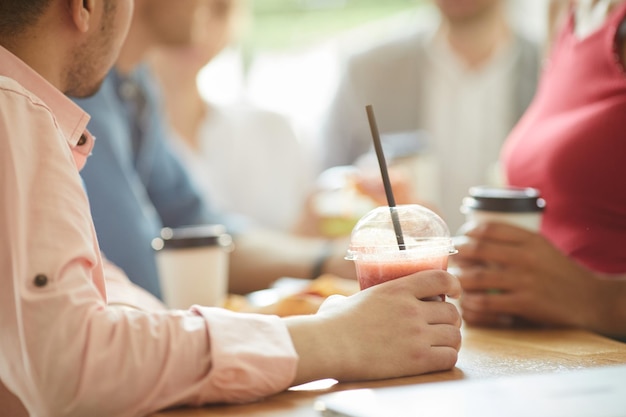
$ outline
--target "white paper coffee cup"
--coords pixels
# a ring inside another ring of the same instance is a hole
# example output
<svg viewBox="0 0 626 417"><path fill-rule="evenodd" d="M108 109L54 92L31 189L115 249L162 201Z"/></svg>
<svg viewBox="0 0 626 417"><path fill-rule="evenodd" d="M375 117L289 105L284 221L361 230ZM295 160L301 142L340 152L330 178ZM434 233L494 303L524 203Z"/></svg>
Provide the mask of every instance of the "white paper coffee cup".
<svg viewBox="0 0 626 417"><path fill-rule="evenodd" d="M161 288L164 302L170 309L186 309L195 304L207 306L222 306L228 294L228 283L229 253L232 249L232 237L227 234L224 225L204 225L184 227L174 229L166 228L162 229L160 237L153 240L152 245L155 250Z"/></svg>
<svg viewBox="0 0 626 417"><path fill-rule="evenodd" d="M466 217L466 222L462 227L460 232L474 225L489 221L507 223L536 232L540 230L542 214L545 207L545 200L541 198L539 190L534 188L477 186L469 188L469 195L463 199L461 211Z"/></svg>

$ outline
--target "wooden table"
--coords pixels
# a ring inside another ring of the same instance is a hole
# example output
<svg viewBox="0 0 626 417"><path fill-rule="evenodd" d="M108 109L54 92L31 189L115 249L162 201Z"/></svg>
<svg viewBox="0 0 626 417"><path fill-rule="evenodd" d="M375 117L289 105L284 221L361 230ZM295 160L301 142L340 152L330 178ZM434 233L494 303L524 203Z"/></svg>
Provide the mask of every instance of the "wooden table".
<svg viewBox="0 0 626 417"><path fill-rule="evenodd" d="M337 384L332 381L321 381L317 384L308 384L276 395L255 404L223 406L208 406L196 409L191 408L172 410L156 413L151 417L288 417L320 417L319 413L313 409L315 398L321 394L348 389L384 387L464 379L477 379L527 373L538 373L557 372L605 365L626 364L626 344L615 341L582 330L534 329L506 330L463 328L463 344L456 367L449 371L412 377L370 382Z"/></svg>

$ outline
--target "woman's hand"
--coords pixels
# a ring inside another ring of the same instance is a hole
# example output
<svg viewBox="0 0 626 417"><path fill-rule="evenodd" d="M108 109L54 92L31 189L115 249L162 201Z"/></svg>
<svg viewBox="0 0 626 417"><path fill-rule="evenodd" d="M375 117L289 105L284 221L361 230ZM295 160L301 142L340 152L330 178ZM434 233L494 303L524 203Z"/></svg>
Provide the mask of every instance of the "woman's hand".
<svg viewBox="0 0 626 417"><path fill-rule="evenodd" d="M459 278L464 291L460 304L464 319L468 324L481 325L510 325L516 318L547 325L561 325L591 328L598 320L602 309L598 306L603 302L600 281L592 272L575 263L557 249L541 235L513 226L501 223L488 223L476 227L466 233L467 241L456 246L459 252L454 258L460 269Z"/></svg>

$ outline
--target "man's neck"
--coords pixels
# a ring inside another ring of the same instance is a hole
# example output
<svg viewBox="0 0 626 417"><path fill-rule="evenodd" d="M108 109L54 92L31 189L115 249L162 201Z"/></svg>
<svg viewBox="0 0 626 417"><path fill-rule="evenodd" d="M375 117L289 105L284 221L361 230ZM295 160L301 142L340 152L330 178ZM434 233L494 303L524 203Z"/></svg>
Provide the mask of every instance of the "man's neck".
<svg viewBox="0 0 626 417"><path fill-rule="evenodd" d="M64 75L66 71L64 64L65 58L62 58L63 49L55 49L55 45L63 43L58 42L55 44L49 43L45 37L34 37L32 41L24 42L25 37L15 39L0 39L0 45L17 57L59 90L65 92L66 87Z"/></svg>
<svg viewBox="0 0 626 417"><path fill-rule="evenodd" d="M511 30L503 14L499 11L491 11L476 19L460 23L456 22L443 21L439 29L439 35L443 37L449 44L451 48L468 67L473 68L479 68L490 60L502 44L507 43L512 35Z"/></svg>

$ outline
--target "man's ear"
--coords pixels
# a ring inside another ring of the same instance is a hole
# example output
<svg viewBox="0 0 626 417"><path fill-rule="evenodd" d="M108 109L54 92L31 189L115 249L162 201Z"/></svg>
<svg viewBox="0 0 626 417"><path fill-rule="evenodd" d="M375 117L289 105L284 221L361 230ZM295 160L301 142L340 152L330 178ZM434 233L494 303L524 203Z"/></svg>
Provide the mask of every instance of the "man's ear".
<svg viewBox="0 0 626 417"><path fill-rule="evenodd" d="M97 0L68 0L69 5L70 9L71 18L77 29L83 33L87 32L92 24L94 17L95 4Z"/></svg>

